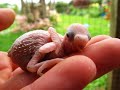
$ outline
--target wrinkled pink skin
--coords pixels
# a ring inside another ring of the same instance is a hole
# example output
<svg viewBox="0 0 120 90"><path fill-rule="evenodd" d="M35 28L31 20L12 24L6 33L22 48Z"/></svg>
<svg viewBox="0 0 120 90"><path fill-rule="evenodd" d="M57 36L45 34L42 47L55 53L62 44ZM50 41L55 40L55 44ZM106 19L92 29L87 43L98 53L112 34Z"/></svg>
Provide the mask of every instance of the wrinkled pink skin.
<svg viewBox="0 0 120 90"><path fill-rule="evenodd" d="M52 30L52 35L49 31L39 30L31 31L27 33L24 34L17 39L16 40L13 44L11 48L8 52L8 56L12 59L12 61L20 66L23 70L32 72L36 72L38 71L39 76L41 72L46 68L50 66L53 66L59 62L54 58L62 58L71 54L81 51L84 47L88 41L89 39L89 34L87 30L83 25L79 24L73 24L68 27L68 32L73 32L74 34L74 39L72 36L72 39L68 38L67 34L63 37L59 35L53 30L52 29L54 28L48 28ZM35 64L34 61L35 58L37 60ZM41 68L38 68L42 66L43 66L41 70ZM54 59L52 60L50 62L50 59ZM41 63L43 62L48 62L46 63ZM64 59L60 59L62 60ZM54 43L51 43L52 42ZM49 44L50 43L52 44Z"/></svg>

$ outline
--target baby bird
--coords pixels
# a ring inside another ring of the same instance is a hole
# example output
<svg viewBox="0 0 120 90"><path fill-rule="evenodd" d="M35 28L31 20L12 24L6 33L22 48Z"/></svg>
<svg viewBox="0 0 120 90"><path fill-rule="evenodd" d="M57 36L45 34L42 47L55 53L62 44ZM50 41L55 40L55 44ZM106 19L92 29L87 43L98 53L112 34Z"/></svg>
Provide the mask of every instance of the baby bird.
<svg viewBox="0 0 120 90"><path fill-rule="evenodd" d="M13 62L14 63L20 66L23 70L31 72L37 72L37 74L41 75L44 71L45 69L53 67L55 65L65 59L63 59L63 58L69 55L73 54L77 52L80 52L85 46L90 39L90 36L88 31L86 27L83 25L76 23L75 24L71 24L68 28L66 33L65 36L63 36L57 33L53 27L48 28L48 31L42 30L36 30L28 32L24 34L15 40L15 41L12 46L9 50L8 52L8 56L10 57ZM59 58L61 59L56 59Z"/></svg>

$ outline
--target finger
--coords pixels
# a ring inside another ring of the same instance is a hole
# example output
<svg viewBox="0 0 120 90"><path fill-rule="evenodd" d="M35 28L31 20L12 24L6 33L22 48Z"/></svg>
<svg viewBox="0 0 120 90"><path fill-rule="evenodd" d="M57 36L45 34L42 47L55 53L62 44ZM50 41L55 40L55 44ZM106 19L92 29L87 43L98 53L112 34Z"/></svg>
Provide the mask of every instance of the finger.
<svg viewBox="0 0 120 90"><path fill-rule="evenodd" d="M6 52L0 51L0 70L6 68L11 68L11 70L15 70L18 66L16 64L12 63L11 59L8 57L8 53Z"/></svg>
<svg viewBox="0 0 120 90"><path fill-rule="evenodd" d="M0 31L5 29L9 27L13 22L15 18L15 13L12 9L2 8L0 10Z"/></svg>
<svg viewBox="0 0 120 90"><path fill-rule="evenodd" d="M6 82L9 78L11 74L12 71L8 68L6 68L1 70L0 71L0 84L2 84Z"/></svg>
<svg viewBox="0 0 120 90"><path fill-rule="evenodd" d="M24 71L19 67L13 71L11 75L11 79L12 78L22 73L24 73Z"/></svg>
<svg viewBox="0 0 120 90"><path fill-rule="evenodd" d="M11 58L7 57L7 53L5 52L0 52L0 84L4 83L7 79L8 80L12 72L12 69L10 59Z"/></svg>
<svg viewBox="0 0 120 90"><path fill-rule="evenodd" d="M27 85L28 85L35 81L38 77L37 75L32 73L22 72L23 73L18 73L20 74L16 75L7 81L2 85L0 86L0 90L19 90Z"/></svg>
<svg viewBox="0 0 120 90"><path fill-rule="evenodd" d="M93 60L93 61L96 65L97 69L97 73L96 78L99 77L104 74L110 71L115 68L119 67L120 65L120 39L112 38L108 38L110 39L106 39L91 45L87 47L86 47L82 54L86 55L87 56Z"/></svg>
<svg viewBox="0 0 120 90"><path fill-rule="evenodd" d="M71 90L80 90L86 86L94 77L96 73L96 69L95 65L92 61L92 60L84 56L77 55L75 56L70 57L63 61L59 63L49 71L46 73L40 78L36 80L36 81L22 89L23 90L36 90L40 89L45 90L43 89L54 90L59 90L57 89L64 90L68 89Z"/></svg>
<svg viewBox="0 0 120 90"><path fill-rule="evenodd" d="M86 46L90 45L103 40L105 39L112 38L110 36L104 35L100 35L96 36L92 38L91 39L87 44Z"/></svg>
<svg viewBox="0 0 120 90"><path fill-rule="evenodd" d="M0 51L0 70L6 68L11 68L11 62L9 57L8 57L6 52L4 52Z"/></svg>

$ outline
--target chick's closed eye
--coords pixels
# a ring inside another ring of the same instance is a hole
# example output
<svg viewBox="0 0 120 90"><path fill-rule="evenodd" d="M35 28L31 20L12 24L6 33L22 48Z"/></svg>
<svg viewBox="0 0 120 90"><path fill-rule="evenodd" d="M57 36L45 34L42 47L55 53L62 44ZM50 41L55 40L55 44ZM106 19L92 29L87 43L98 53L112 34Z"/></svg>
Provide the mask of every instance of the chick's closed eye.
<svg viewBox="0 0 120 90"><path fill-rule="evenodd" d="M75 35L74 32L69 32L67 33L66 34L66 35L69 40L73 40Z"/></svg>

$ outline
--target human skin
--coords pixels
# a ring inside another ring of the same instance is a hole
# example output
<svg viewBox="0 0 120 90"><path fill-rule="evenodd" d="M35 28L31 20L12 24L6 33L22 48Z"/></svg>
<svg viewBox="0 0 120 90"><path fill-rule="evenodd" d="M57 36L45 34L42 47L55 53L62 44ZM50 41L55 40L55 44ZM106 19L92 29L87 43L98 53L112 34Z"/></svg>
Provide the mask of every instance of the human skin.
<svg viewBox="0 0 120 90"><path fill-rule="evenodd" d="M5 29L9 27L14 21L15 17L15 13L12 9L4 8L0 8L0 31Z"/></svg>
<svg viewBox="0 0 120 90"><path fill-rule="evenodd" d="M0 52L0 84L5 82L5 80L7 80L10 76L10 74L12 70L11 63L9 57L6 57L7 53L5 52ZM14 22L15 16L15 12L11 9L4 8L0 8L0 31L1 31L7 28Z"/></svg>
<svg viewBox="0 0 120 90"><path fill-rule="evenodd" d="M112 38L108 36L103 35L99 35L99 36L94 37L90 40L85 48L81 53L77 53L67 58L63 61L59 63L43 75L40 77L34 74L25 72L18 68L13 67L13 65L10 59L10 58L7 57L7 53L5 52L0 52L0 90L20 90L18 89L25 90L34 90L38 89L43 90L50 90L50 89L54 90L58 90L59 87L60 89L61 90L66 90L66 88L70 90L79 90L83 89L86 85L95 79L100 77L101 76L114 69L119 67L120 66L120 62L119 58L120 54L120 40L115 38ZM4 75L4 79L3 77Z"/></svg>

